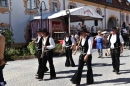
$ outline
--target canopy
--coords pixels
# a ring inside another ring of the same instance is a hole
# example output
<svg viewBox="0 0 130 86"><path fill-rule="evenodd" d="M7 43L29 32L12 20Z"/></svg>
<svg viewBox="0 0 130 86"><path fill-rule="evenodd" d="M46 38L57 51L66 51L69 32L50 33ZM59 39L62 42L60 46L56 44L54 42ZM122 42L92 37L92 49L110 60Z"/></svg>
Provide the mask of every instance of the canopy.
<svg viewBox="0 0 130 86"><path fill-rule="evenodd" d="M46 12L48 13L44 13L42 16L42 19L49 19L47 18L55 13L56 12ZM33 19L30 20L41 19L41 16L34 16Z"/></svg>
<svg viewBox="0 0 130 86"><path fill-rule="evenodd" d="M104 18L102 17L92 9L88 6L82 6L84 7L80 7L72 9L68 9L69 13L70 11L70 17L71 21L75 21L84 20L92 20L96 19L100 19ZM52 15L47 18L49 19L58 18L63 16L67 16L67 15L66 11L68 10L62 10L62 11L59 12Z"/></svg>
<svg viewBox="0 0 130 86"><path fill-rule="evenodd" d="M82 6L84 7L80 7L72 9L68 9L69 13L70 11L70 20L71 22L75 22L85 20L94 20L98 19L96 20L104 18L102 17L91 8L88 6ZM67 15L66 11L68 10L62 10L62 11L55 13L54 12L46 13L43 14L42 17L42 19L52 19L59 18L63 20L65 19L63 18L67 16ZM41 17L42 16L36 16L32 18L35 20L36 19L40 19Z"/></svg>

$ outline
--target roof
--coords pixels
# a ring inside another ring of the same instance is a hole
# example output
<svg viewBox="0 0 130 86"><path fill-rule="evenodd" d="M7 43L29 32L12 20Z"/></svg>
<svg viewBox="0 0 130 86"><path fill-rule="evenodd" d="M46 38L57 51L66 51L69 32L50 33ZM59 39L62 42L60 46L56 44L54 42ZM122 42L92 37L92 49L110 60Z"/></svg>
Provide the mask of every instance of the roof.
<svg viewBox="0 0 130 86"><path fill-rule="evenodd" d="M121 9L124 10L130 11L130 3L126 0L122 0L122 2L119 2L119 0L112 0L112 3L106 2L106 0L99 0L101 1L97 0L85 0L83 1L87 1L95 3L98 3L99 4L108 6ZM127 3L128 3L128 4L127 5Z"/></svg>
<svg viewBox="0 0 130 86"><path fill-rule="evenodd" d="M62 10L56 13L44 13L44 15L42 15L42 19L53 19L58 18L62 20L65 20L63 19L67 17L68 18L67 10L70 14L70 20L71 22L75 22L85 20L92 20L96 19L99 20L97 19L102 20L102 16L101 16L88 6L82 6L84 7L80 7L72 9ZM33 17L33 20L41 19L41 17L40 16L37 16Z"/></svg>

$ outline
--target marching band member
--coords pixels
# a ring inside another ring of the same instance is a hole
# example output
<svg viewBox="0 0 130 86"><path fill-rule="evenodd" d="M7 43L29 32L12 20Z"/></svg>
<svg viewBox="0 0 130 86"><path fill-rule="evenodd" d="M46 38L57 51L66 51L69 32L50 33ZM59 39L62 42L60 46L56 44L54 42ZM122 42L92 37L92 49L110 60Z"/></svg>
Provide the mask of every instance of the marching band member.
<svg viewBox="0 0 130 86"><path fill-rule="evenodd" d="M109 40L110 44L111 58L112 58L113 72L117 73L115 74L119 74L120 58L119 60L120 54L121 52L122 54L124 45L124 41L122 37L122 36L117 33L117 29L118 28L114 27L113 26L111 34L109 35L107 40Z"/></svg>
<svg viewBox="0 0 130 86"><path fill-rule="evenodd" d="M75 64L72 57L72 50L74 46L74 39L71 35L70 37L68 33L66 33L66 35L63 42L62 52L65 47L66 59L65 66L68 67L70 66L75 67Z"/></svg>
<svg viewBox="0 0 130 86"><path fill-rule="evenodd" d="M48 31L45 29L42 30L43 40L43 44L42 48L43 46L42 50L43 48L42 52L42 56L41 54L42 58L42 67L40 69L40 73L39 71L37 79L39 79L39 81L43 80L44 74L44 73L46 66L47 60L49 62L50 72L50 79L52 79L56 77L55 68L54 69L53 58L53 50L55 47L54 39L51 37L49 35Z"/></svg>
<svg viewBox="0 0 130 86"><path fill-rule="evenodd" d="M42 39L43 41L42 30L40 28L38 31L37 29L37 34L38 36L36 40L36 46L37 52L36 56L38 59L38 65L39 63L37 72L36 76L38 76L38 72L39 73L42 66L42 58L40 58L42 53ZM48 70L47 66L46 68L45 66L45 71L43 72L47 72Z"/></svg>
<svg viewBox="0 0 130 86"><path fill-rule="evenodd" d="M85 29L87 28L82 28L81 31L82 38L80 43L81 49L81 55L80 53L79 60L78 69L75 73L71 79L72 83L75 84L80 85L81 78L82 74L82 70L83 70L84 63L86 63L88 69L87 74L87 84L93 84L94 80L93 79L93 73L91 65L92 57L91 53L92 55L92 48L93 38L86 35L88 34L85 34L89 32Z"/></svg>

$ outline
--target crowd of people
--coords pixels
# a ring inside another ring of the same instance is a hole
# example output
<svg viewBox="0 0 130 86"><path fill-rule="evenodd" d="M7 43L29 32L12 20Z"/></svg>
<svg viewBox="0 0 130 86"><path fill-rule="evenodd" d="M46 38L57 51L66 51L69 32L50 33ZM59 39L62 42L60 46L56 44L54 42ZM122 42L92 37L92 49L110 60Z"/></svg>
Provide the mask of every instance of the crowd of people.
<svg viewBox="0 0 130 86"><path fill-rule="evenodd" d="M76 70L70 81L74 84L75 84L79 85L81 81L82 72L84 64L86 64L88 70L87 71L87 77L86 75L87 80L87 84L93 84L94 82L92 66L92 49L94 48L94 44L96 45L95 48L98 50L99 56L98 58L103 58L103 48L107 49L105 55L111 55L113 68L113 72L114 72L117 74L119 74L120 68L120 58L119 60L120 55L123 51L124 45L124 40L117 27L113 27L110 32L106 31L102 31L100 30L95 33L94 34L89 32L86 28L87 27L81 27L76 34L72 33L73 34L66 33L64 38L63 39L62 51L65 50L66 57L65 66L66 67L75 67L75 63L72 56L73 49L75 53L76 52L77 52L79 48L81 52L79 57L79 61L77 72ZM31 41L36 44L37 53L36 56L38 59L38 69L36 75L36 79L39 79L37 80L42 81L46 72L49 70L50 70L50 79L55 79L56 77L55 67L53 63L53 49L55 48L55 44L54 39L50 36L48 31L45 29L39 29L37 32L37 36L36 40ZM4 78L3 77L3 73L2 71L5 65L4 56L4 47L1 47L5 45L5 37L0 34L0 74L0 86L4 86L5 84ZM49 64L49 69L47 66L47 61Z"/></svg>
<svg viewBox="0 0 130 86"><path fill-rule="evenodd" d="M95 36L92 36L90 32L89 33L85 27L81 27L81 29L76 33L74 34L73 32L72 34L66 33L64 39L63 37L62 51L65 50L66 57L65 66L66 67L75 67L75 63L72 56L73 49L76 53L79 48L81 52L79 58L79 62L77 72L76 70L70 81L74 84L78 84L79 85L81 80L82 72L84 64L86 64L88 69L86 79L87 77L87 84L93 84L94 81L92 67L92 51L94 44L95 40L96 42L96 47L98 51L99 55L98 59L103 57L103 48L107 48L105 49L107 50L105 55L111 55L113 68L113 72L114 72L119 75L119 71L120 59L119 60L120 55L123 51L124 46L124 42L123 38L121 34L119 34L118 29L115 27L114 26L111 30L111 32L105 31L97 31L97 36L95 33ZM39 63L38 70L36 76L37 76L36 79L43 80L44 76L44 73L48 71L50 69L50 79L52 79L56 78L56 74L55 69L53 62L53 49L55 48L55 44L53 38L49 36L47 30L44 29L44 30L37 31L38 37L36 41L36 45L38 53L37 54L38 61ZM46 65L47 61L49 62L49 66L50 68L48 69ZM107 46L110 45L109 47Z"/></svg>

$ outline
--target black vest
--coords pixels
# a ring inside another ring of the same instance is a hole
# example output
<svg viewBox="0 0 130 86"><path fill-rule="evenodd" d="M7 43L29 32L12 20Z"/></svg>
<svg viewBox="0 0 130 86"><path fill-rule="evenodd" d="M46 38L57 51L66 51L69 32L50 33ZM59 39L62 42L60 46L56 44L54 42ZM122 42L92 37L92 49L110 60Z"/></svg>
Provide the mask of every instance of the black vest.
<svg viewBox="0 0 130 86"><path fill-rule="evenodd" d="M49 35L46 41L46 46L49 46L50 44L49 40L50 36ZM49 50L51 49L44 49L46 50L53 51L53 49Z"/></svg>
<svg viewBox="0 0 130 86"><path fill-rule="evenodd" d="M64 40L65 42L65 46L68 46L72 45L71 36L70 36L68 41L66 41L66 36Z"/></svg>
<svg viewBox="0 0 130 86"><path fill-rule="evenodd" d="M120 42L119 34L116 34L116 42L114 44L114 48L120 48L121 43ZM109 38L110 45L111 47L111 42L110 42L112 34L111 34Z"/></svg>
<svg viewBox="0 0 130 86"><path fill-rule="evenodd" d="M36 49L39 49L37 50L42 49L42 42L43 38L42 36L37 44L36 42ZM38 37L37 40L38 42Z"/></svg>
<svg viewBox="0 0 130 86"><path fill-rule="evenodd" d="M80 44L82 53L87 53L89 47L88 43L89 35L88 37L87 35L86 40L83 46L82 46L81 42L83 41L81 40Z"/></svg>
<svg viewBox="0 0 130 86"><path fill-rule="evenodd" d="M46 46L49 46L50 45L49 40L50 36L49 38L49 35L46 41Z"/></svg>

